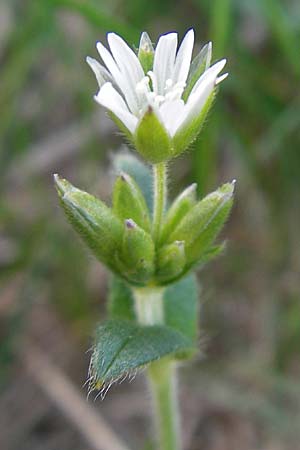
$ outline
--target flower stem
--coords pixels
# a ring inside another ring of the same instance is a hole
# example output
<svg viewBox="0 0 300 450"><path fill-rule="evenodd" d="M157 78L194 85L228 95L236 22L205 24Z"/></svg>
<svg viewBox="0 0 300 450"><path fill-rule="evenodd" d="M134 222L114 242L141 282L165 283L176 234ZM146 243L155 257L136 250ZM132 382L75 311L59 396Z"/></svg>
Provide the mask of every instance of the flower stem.
<svg viewBox="0 0 300 450"><path fill-rule="evenodd" d="M157 450L181 450L180 441L179 412L177 399L176 372L175 362L170 359L165 357L150 364L148 370L148 376L153 402L153 411L158 443ZM135 308L138 322L143 325L164 324L163 298L164 288L158 287L146 287L144 288L136 288L133 290L135 301Z"/></svg>
<svg viewBox="0 0 300 450"><path fill-rule="evenodd" d="M156 243L159 238L160 230L163 216L165 208L167 192L167 165L164 161L153 166L154 178L154 197L153 220L153 238Z"/></svg>

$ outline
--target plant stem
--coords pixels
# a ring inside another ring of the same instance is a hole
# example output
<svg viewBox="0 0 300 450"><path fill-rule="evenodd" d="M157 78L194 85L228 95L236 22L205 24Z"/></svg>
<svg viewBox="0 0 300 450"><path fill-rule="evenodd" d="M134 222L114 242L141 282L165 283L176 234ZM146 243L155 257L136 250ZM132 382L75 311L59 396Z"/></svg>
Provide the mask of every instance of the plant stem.
<svg viewBox="0 0 300 450"><path fill-rule="evenodd" d="M148 325L161 324L164 322L163 305L163 297L164 287L145 287L143 288L135 288L133 292L134 292L135 304L135 309L137 317L139 323L143 325Z"/></svg>
<svg viewBox="0 0 300 450"><path fill-rule="evenodd" d="M175 362L163 357L161 360L152 363L148 369L148 373L153 401L156 428L158 436L159 450L180 450L180 437L179 416L179 412L177 396L177 384Z"/></svg>
<svg viewBox="0 0 300 450"><path fill-rule="evenodd" d="M165 208L167 192L167 165L164 161L153 166L154 178L154 197L153 220L153 228L152 230L153 234L153 238L156 243L159 238L160 230L163 216Z"/></svg>
<svg viewBox="0 0 300 450"><path fill-rule="evenodd" d="M180 440L179 413L177 397L176 374L175 362L167 358L163 358L150 364L148 372L149 383L153 400L153 408L154 420L157 433L158 445L157 450L180 450ZM134 288L135 308L138 322L143 325L164 324L163 298L164 288L158 287L146 287L144 288Z"/></svg>

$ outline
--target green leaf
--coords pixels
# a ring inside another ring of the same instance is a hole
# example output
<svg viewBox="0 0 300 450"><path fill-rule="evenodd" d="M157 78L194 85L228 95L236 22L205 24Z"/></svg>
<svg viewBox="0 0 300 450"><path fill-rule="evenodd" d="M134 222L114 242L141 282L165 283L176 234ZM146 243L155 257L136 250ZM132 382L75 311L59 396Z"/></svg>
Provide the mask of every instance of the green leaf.
<svg viewBox="0 0 300 450"><path fill-rule="evenodd" d="M113 275L110 282L108 300L108 312L110 317L114 319L121 319L134 321L136 320L134 308L134 302L132 292L130 287L128 284L118 277Z"/></svg>
<svg viewBox="0 0 300 450"><path fill-rule="evenodd" d="M148 166L143 163L137 158L129 152L121 152L115 156L113 163L115 168L118 173L122 171L130 175L136 182L139 186L142 192L149 210L152 214L153 202L153 180L152 173Z"/></svg>
<svg viewBox="0 0 300 450"><path fill-rule="evenodd" d="M127 375L133 374L139 369L144 367L151 362L166 356L174 356L193 353L194 349L189 339L184 336L175 330L165 326L140 326L129 321L115 320L111 320L99 326L96 332L96 336L94 349L91 360L90 372L91 382L91 387L99 388L103 385L109 383Z"/></svg>
<svg viewBox="0 0 300 450"><path fill-rule="evenodd" d="M167 325L181 333L190 340L195 341L197 337L198 321L199 288L195 274L192 274L171 285L167 288L164 295L164 311L166 323Z"/></svg>
<svg viewBox="0 0 300 450"><path fill-rule="evenodd" d="M183 334L185 337L194 341L197 337L198 306L199 302L199 290L197 280L195 274L191 274L175 283L167 287L164 294L164 314L167 326ZM120 278L114 277L111 284L111 288L109 298L109 311L112 319L136 320L134 309L134 299L130 287Z"/></svg>

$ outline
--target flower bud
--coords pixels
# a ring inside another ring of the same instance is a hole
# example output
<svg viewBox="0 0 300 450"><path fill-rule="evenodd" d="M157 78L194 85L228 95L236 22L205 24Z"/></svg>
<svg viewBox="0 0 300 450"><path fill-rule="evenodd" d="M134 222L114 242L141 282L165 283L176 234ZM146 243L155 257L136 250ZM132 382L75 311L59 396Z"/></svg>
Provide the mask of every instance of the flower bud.
<svg viewBox="0 0 300 450"><path fill-rule="evenodd" d="M158 251L157 260L156 279L162 282L166 282L170 281L179 275L184 269L186 261L184 246L184 241L176 241L172 243L163 247Z"/></svg>
<svg viewBox="0 0 300 450"><path fill-rule="evenodd" d="M161 237L160 242L164 243L175 229L179 223L187 213L196 203L196 192L197 184L193 183L180 194L174 201L168 210L165 217L161 233Z"/></svg>
<svg viewBox="0 0 300 450"><path fill-rule="evenodd" d="M132 219L125 220L125 229L124 231L122 248L119 253L120 263L123 268L122 271L131 282L136 283L145 283L150 279L154 271L154 257L155 253L154 244L151 236L136 224Z"/></svg>
<svg viewBox="0 0 300 450"><path fill-rule="evenodd" d="M220 188L207 196L193 207L184 217L177 227L171 234L168 239L169 243L175 240L181 240L185 241L185 252L188 265L196 264L213 243L225 222L228 216L232 206L232 196L234 188L234 182L225 184Z"/></svg>
<svg viewBox="0 0 300 450"><path fill-rule="evenodd" d="M116 271L115 262L115 254L117 249L121 246L123 231L122 223L108 207L103 202L86 192L79 190L66 180L61 178L57 175L54 175L55 184L63 208L70 222L88 246L94 253L98 259L104 263L113 270Z"/></svg>
<svg viewBox="0 0 300 450"><path fill-rule="evenodd" d="M170 136L164 126L158 118L150 105L147 110L139 122L134 137L134 143L137 150L146 160L154 164L164 161L170 158L172 154L172 149Z"/></svg>
<svg viewBox="0 0 300 450"><path fill-rule="evenodd" d="M143 195L139 187L132 177L127 174L122 172L117 179L114 186L113 195L113 209L115 213L123 222L126 218L131 217L136 224L148 232L150 231L150 218L148 209Z"/></svg>

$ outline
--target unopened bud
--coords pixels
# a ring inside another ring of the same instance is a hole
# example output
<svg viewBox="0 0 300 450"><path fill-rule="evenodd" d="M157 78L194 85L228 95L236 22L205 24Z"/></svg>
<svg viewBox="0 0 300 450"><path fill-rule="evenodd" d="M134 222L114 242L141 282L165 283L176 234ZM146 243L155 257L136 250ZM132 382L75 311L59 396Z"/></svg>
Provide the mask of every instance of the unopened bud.
<svg viewBox="0 0 300 450"><path fill-rule="evenodd" d="M234 183L227 183L217 190L207 196L193 207L186 215L171 235L169 239L174 240L185 240L185 250L188 266L196 263L211 246L224 224L228 216L232 206L232 196L234 188Z"/></svg>
<svg viewBox="0 0 300 450"><path fill-rule="evenodd" d="M132 219L125 220L125 229L124 231L122 248L118 255L122 266L122 270L128 279L130 281L134 283L145 283L150 279L154 271L154 244L151 236L135 223Z"/></svg>
<svg viewBox="0 0 300 450"><path fill-rule="evenodd" d="M167 212L164 221L161 234L160 242L170 242L169 237L176 228L180 222L187 213L196 203L196 192L197 184L193 183L180 194L174 201Z"/></svg>
<svg viewBox="0 0 300 450"><path fill-rule="evenodd" d="M150 218L148 209L143 195L139 187L132 177L127 174L122 172L115 182L113 194L113 209L115 213L123 222L127 217L131 217L135 222L138 225L146 231L150 231Z"/></svg>
<svg viewBox="0 0 300 450"><path fill-rule="evenodd" d="M55 184L64 210L70 222L99 260L106 264L110 268L115 271L115 265L114 256L117 249L121 246L123 230L122 223L108 207L103 202L86 192L79 190L66 180L61 178L57 175L54 175Z"/></svg>
<svg viewBox="0 0 300 450"><path fill-rule="evenodd" d="M158 253L157 257L157 261L156 278L161 282L168 282L180 275L180 273L184 271L186 261L184 245L184 241L176 241L172 243L161 248Z"/></svg>

